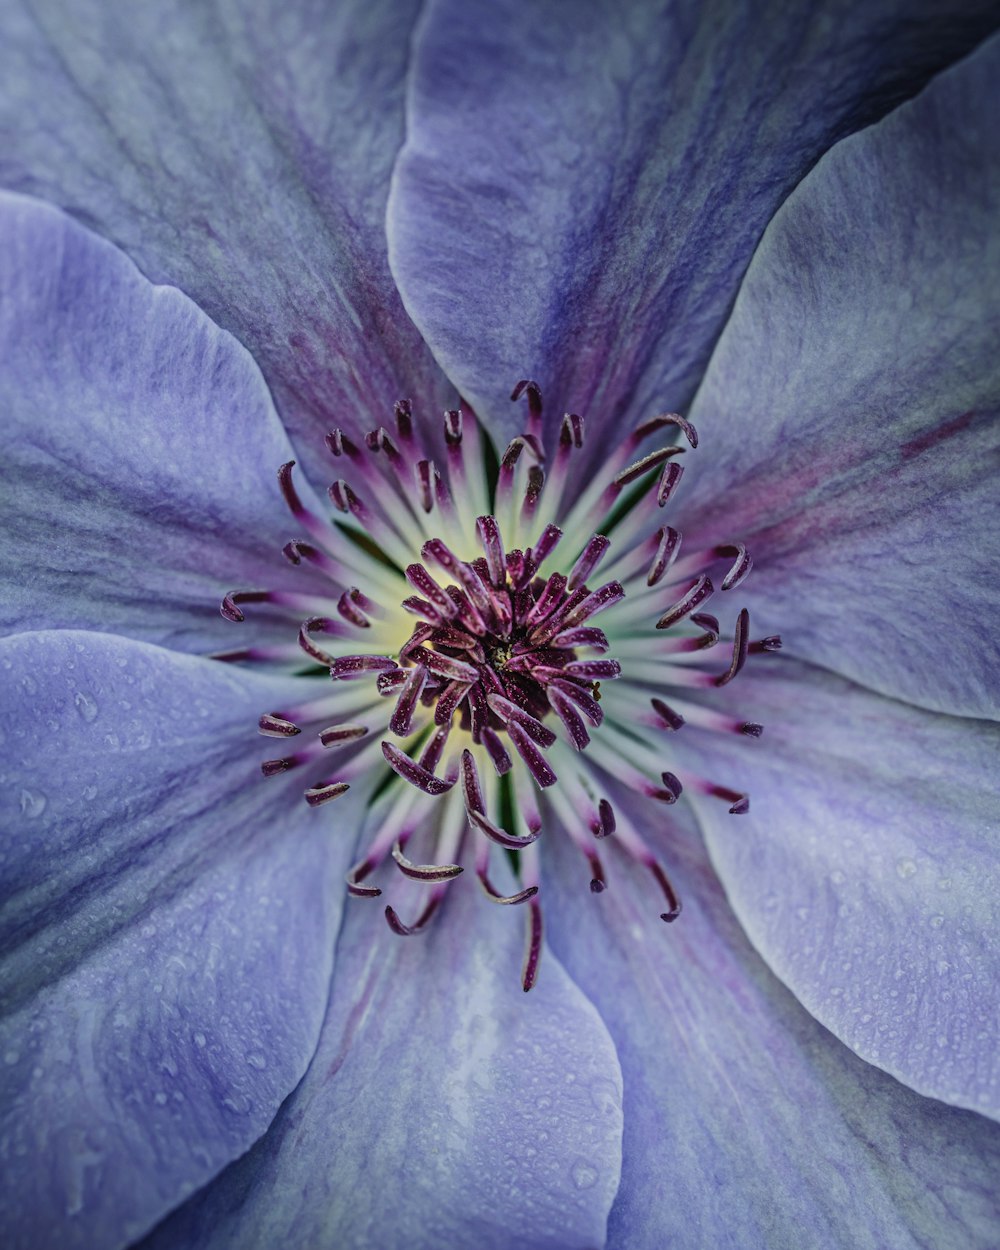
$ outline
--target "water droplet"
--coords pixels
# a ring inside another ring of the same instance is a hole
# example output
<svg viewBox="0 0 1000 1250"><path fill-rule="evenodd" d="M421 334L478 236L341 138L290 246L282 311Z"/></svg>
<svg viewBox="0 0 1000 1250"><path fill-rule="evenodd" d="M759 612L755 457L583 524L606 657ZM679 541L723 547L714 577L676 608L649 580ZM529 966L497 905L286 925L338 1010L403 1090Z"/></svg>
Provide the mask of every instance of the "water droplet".
<svg viewBox="0 0 1000 1250"><path fill-rule="evenodd" d="M260 1053L252 1053L248 1055L246 1060L248 1064L259 1070L266 1069L266 1059Z"/></svg>
<svg viewBox="0 0 1000 1250"><path fill-rule="evenodd" d="M200 1048L204 1048L207 1043L207 1038L203 1032L198 1031L193 1034L193 1039L196 1045Z"/></svg>
<svg viewBox="0 0 1000 1250"><path fill-rule="evenodd" d="M597 1170L583 1159L577 1159L572 1165L570 1174L574 1184L578 1190L588 1189L594 1186L598 1178Z"/></svg>
<svg viewBox="0 0 1000 1250"><path fill-rule="evenodd" d="M154 1102L159 1106L165 1106L168 1100L167 1096L163 1091L155 1093Z"/></svg>
<svg viewBox="0 0 1000 1250"><path fill-rule="evenodd" d="M93 800L97 794L97 787L93 785L88 785L83 788L82 795L85 800Z"/></svg>
<svg viewBox="0 0 1000 1250"><path fill-rule="evenodd" d="M85 722L92 723L96 718L98 714L98 706L93 697L83 691L78 691L74 697L74 703L80 715Z"/></svg>
<svg viewBox="0 0 1000 1250"><path fill-rule="evenodd" d="M936 928L940 928L944 923L944 916L940 914L935 914L930 917L928 922L931 927Z"/></svg>
<svg viewBox="0 0 1000 1250"><path fill-rule="evenodd" d="M917 865L912 859L906 858L900 858L896 864L896 872L900 879L905 880L910 878L916 874L917 870Z"/></svg>
<svg viewBox="0 0 1000 1250"><path fill-rule="evenodd" d="M39 817L44 811L47 804L47 798L43 793L22 789L20 796L20 807L22 814L32 819Z"/></svg>
<svg viewBox="0 0 1000 1250"><path fill-rule="evenodd" d="M617 1087L610 1079L600 1078L590 1087L590 1095L593 1106L601 1115L608 1116L620 1109L621 1101Z"/></svg>

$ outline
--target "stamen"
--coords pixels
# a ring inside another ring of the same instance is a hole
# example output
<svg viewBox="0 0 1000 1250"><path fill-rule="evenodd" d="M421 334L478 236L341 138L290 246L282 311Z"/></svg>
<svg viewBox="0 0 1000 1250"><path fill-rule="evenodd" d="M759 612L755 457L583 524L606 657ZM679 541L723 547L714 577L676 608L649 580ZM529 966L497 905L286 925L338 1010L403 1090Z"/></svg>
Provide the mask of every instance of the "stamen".
<svg viewBox="0 0 1000 1250"><path fill-rule="evenodd" d="M567 581L567 588L571 593L584 584L610 547L610 541L605 535L594 535L587 543L573 567Z"/></svg>
<svg viewBox="0 0 1000 1250"><path fill-rule="evenodd" d="M524 992L529 992L536 982L541 951L543 934L543 929L541 909L536 898L532 898L529 903L530 913L526 950L522 974L522 985Z"/></svg>
<svg viewBox="0 0 1000 1250"><path fill-rule="evenodd" d="M422 931L433 916L442 901L443 894L435 892L432 896L415 922L409 926L400 921L398 916L394 909L388 904L385 909L385 916L391 930L399 936L408 936L415 935Z"/></svg>
<svg viewBox="0 0 1000 1250"><path fill-rule="evenodd" d="M318 786L309 788L305 792L306 801L311 806L320 806L342 795L350 788L348 784L343 782L332 781Z"/></svg>
<svg viewBox="0 0 1000 1250"><path fill-rule="evenodd" d="M688 615L714 594L714 588L710 579L707 575L701 575L687 593L660 617L655 626L656 629L666 629Z"/></svg>
<svg viewBox="0 0 1000 1250"><path fill-rule="evenodd" d="M259 731L262 735L272 737L291 737L301 733L301 729L293 723L275 714L265 714L260 717L259 724Z"/></svg>
<svg viewBox="0 0 1000 1250"><path fill-rule="evenodd" d="M462 866L455 864L434 865L424 864L417 864L409 860L404 854L398 838L392 849L392 857L404 875L416 880L435 882L449 880L461 874L463 870Z"/></svg>
<svg viewBox="0 0 1000 1250"><path fill-rule="evenodd" d="M319 808L370 777L379 758L408 785L374 779L370 846L348 876L348 892L371 899L382 892L364 880L391 860L402 874L431 890L412 925L386 906L387 925L400 936L420 933L440 907L447 884L463 872L463 838L475 840L475 874L489 901L503 905L529 904L523 987L529 990L537 978L542 938L536 842L542 830L538 791L589 863L591 892L604 892L608 878L593 839L608 839L608 854L630 856L652 874L666 898L665 922L678 916L681 904L665 871L628 818L599 793L601 769L638 797L674 806L687 793L724 799L733 815L748 811L748 796L697 775L667 770L648 729L675 732L688 723L699 729L759 738L760 724L706 706L711 691L734 680L752 655L780 649L779 636L750 641L747 609L735 618L730 664L722 675L702 656L723 637L720 620L703 609L715 590L709 568L728 560L719 588L731 591L749 575L753 560L740 541L684 551L680 531L657 521L683 476L680 441L644 451L644 441L666 429L679 431L693 450L699 442L694 426L674 413L652 417L601 456L603 473L581 492L569 469L584 442L584 419L567 412L551 460L542 441L542 394L536 382L523 378L510 398L527 400L527 427L501 454L492 501L476 416L467 406L444 413L445 472L422 439L408 399L397 402L390 427L377 425L359 447L338 429L325 437L344 474L328 488L331 503L351 520L334 523L305 506L288 463L279 469L279 488L306 535L284 544L284 557L325 588L313 595L254 590L230 592L220 609L228 619L242 622L247 603L296 612L299 648L245 648L219 655L231 661L272 658L301 671L303 655L329 671L328 695L260 716L260 733L304 744L296 753L261 764L267 776L302 768L306 803ZM521 888L502 894L488 872L496 843L519 869ZM407 858L408 841L421 829L432 840L426 864ZM426 819L428 800L447 796L460 782L460 790ZM603 585L589 585L603 561Z"/></svg>
<svg viewBox="0 0 1000 1250"><path fill-rule="evenodd" d="M450 790L454 782L435 777L427 768L417 763L393 744L383 740L381 748L386 761L397 774L412 785L428 794L439 795Z"/></svg>
<svg viewBox="0 0 1000 1250"><path fill-rule="evenodd" d="M749 614L746 608L742 608L738 616L735 628L732 659L728 671L715 679L715 685L720 686L728 684L742 669L747 659L748 651Z"/></svg>

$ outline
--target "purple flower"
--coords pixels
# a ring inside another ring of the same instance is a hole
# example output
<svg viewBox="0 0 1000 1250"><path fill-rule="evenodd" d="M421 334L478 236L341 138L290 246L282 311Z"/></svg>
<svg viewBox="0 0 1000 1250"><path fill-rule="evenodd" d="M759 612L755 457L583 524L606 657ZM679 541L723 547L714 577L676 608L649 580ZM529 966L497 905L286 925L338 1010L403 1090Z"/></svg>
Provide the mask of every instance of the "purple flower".
<svg viewBox="0 0 1000 1250"><path fill-rule="evenodd" d="M996 1246L998 1183L996 764L1000 186L994 5L884 0L872 5L464 4L56 4L10 1L0 14L0 406L4 416L0 975L0 1224L11 1247L315 1247ZM632 462L684 438L627 446L637 425L678 411L699 431L699 446L650 463L649 496L620 517ZM478 423L500 456L496 501L452 477ZM543 908L545 953L530 995L520 989L521 925ZM261 779L259 722L307 760ZM401 636L346 646L403 611L378 599L378 579L412 599ZM537 791L493 780L503 772L540 782L541 837L517 805ZM412 925L420 901L440 897L432 923L412 940L389 931ZM560 526L566 545L542 567L543 522ZM301 672L302 639L339 679ZM441 703L457 740L432 758ZM274 665L207 658L233 648L268 654ZM515 870L495 837L530 839ZM781 632L781 655L748 655L750 643ZM493 907L473 881L488 884L520 904ZM421 532L451 504L453 534ZM353 884L385 891L378 903L346 897ZM405 730L432 717L418 752ZM367 543L329 526L361 524Z"/></svg>

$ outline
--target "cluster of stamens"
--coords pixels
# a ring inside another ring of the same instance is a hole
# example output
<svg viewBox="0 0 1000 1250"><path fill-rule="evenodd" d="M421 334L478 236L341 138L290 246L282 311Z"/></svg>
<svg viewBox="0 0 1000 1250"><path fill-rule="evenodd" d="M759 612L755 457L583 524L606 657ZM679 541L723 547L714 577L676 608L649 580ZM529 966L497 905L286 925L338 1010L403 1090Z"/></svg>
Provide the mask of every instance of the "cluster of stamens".
<svg viewBox="0 0 1000 1250"><path fill-rule="evenodd" d="M450 881L461 873L467 835L476 834L475 869L485 894L496 903L529 905L529 926L523 985L528 990L536 979L542 936L537 847L543 824L537 793L546 792L546 824L557 824L585 854L594 893L604 891L607 876L597 847L607 836L651 872L666 898L665 922L680 914L679 896L638 829L606 796L613 783L669 805L687 789L724 800L734 815L748 810L747 796L698 776L665 770L646 730L673 732L689 721L702 727L758 737L762 727L710 710L693 693L731 682L752 652L780 647L777 637L750 642L747 610L737 614L729 662L721 672L703 665L722 635L720 622L703 609L716 590L706 567L726 561L719 589L729 592L747 577L752 563L742 544L716 546L682 558L680 532L656 521L680 481L682 445L669 444L637 457L641 443L667 429L698 446L694 427L677 415L658 416L638 427L607 459L608 480L575 493L570 488L570 467L583 444L584 422L573 413L564 417L552 461L544 455L540 390L525 380L512 395L528 398L528 429L507 447L489 482L480 429L468 412L444 414L443 469L413 422L409 403L396 404L394 435L380 427L357 446L339 429L326 437L331 454L348 465L355 485L339 478L327 491L341 522L304 503L287 464L278 472L282 493L308 538L286 543L284 557L313 576L304 592L248 591L226 595L221 613L242 622L244 604L260 604L299 616L297 644L227 651L217 658L312 665L333 679L333 689L260 718L261 733L286 740L307 734L305 748L262 764L266 776L307 768L306 802L319 808L358 783L370 785L373 835L364 857L348 874L348 890L361 898L383 893L368 880L386 861L429 890L422 911L409 926L387 905L386 920L399 935L418 933L439 907ZM504 895L490 880L492 845L513 853L521 888ZM404 853L412 838L422 839L436 862L416 863Z"/></svg>

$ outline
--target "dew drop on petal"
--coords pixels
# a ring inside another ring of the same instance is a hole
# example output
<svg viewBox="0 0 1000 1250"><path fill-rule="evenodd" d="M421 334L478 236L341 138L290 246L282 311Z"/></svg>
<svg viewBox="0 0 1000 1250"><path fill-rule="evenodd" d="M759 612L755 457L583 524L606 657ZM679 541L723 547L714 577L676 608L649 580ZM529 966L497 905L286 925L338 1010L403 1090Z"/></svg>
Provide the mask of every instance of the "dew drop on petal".
<svg viewBox="0 0 1000 1250"><path fill-rule="evenodd" d="M98 706L93 697L83 691L77 691L74 697L74 703L82 719L87 723L92 723L96 718L98 714Z"/></svg>
<svg viewBox="0 0 1000 1250"><path fill-rule="evenodd" d="M571 1177L575 1186L579 1191L591 1188L596 1184L598 1177L597 1170L585 1160L577 1158L571 1166Z"/></svg>
<svg viewBox="0 0 1000 1250"><path fill-rule="evenodd" d="M47 796L40 792L22 789L19 802L21 813L30 819L35 819L41 816L47 806Z"/></svg>

